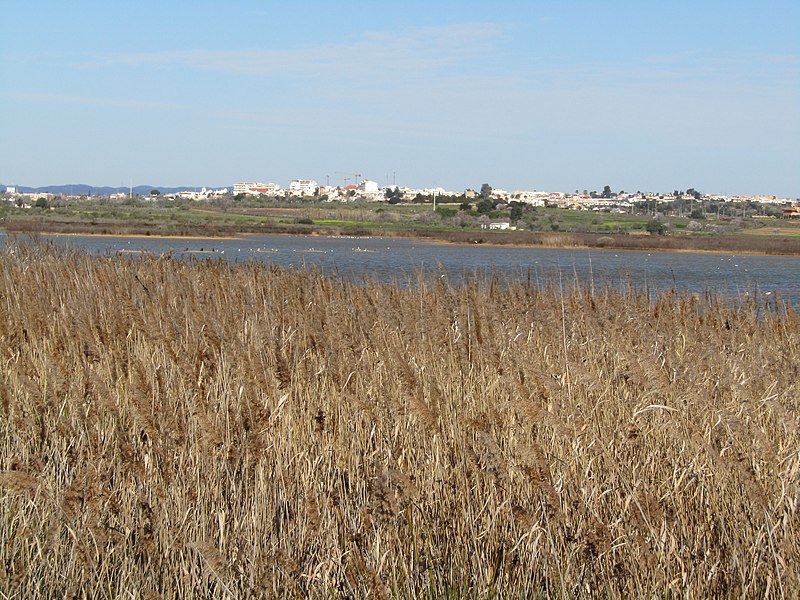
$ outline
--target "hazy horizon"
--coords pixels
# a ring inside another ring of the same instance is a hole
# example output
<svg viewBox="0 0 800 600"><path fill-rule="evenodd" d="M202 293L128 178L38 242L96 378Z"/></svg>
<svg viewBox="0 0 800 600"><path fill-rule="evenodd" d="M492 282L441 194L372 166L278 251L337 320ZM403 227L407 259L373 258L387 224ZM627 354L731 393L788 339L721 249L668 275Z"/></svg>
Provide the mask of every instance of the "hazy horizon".
<svg viewBox="0 0 800 600"><path fill-rule="evenodd" d="M230 187L235 181L274 181L283 187L297 177L340 184L348 171L384 183L463 190L486 183L506 189L597 190L608 184L615 190L669 191L691 187L709 193L800 197L800 4L793 2L677 2L661 5L633 2L407 2L402 5L360 2L276 2L182 3L19 2L0 0L0 14L5 25L0 44L0 183L35 187L84 183L95 187L132 185Z"/></svg>

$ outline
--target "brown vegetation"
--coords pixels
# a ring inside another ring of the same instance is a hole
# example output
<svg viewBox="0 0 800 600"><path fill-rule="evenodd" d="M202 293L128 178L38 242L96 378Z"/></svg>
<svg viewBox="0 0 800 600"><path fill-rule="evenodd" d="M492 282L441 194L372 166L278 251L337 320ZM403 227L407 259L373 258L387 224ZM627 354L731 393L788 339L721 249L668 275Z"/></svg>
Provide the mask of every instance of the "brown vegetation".
<svg viewBox="0 0 800 600"><path fill-rule="evenodd" d="M387 237L413 237L465 244L523 245L556 248L600 248L630 250L645 250L711 252L723 252L745 254L800 255L800 236L784 234L738 235L717 234L692 236L686 235L673 235L667 236L632 234L513 231L486 231L419 229L411 227L391 229L354 225L310 225L269 221L242 224L200 223L187 224L164 222L154 223L115 221L100 223L17 218L3 223L3 227L11 233L50 234L88 234L187 237L231 237L246 233L268 235L272 234L333 235Z"/></svg>
<svg viewBox="0 0 800 600"><path fill-rule="evenodd" d="M283 271L255 264L99 257L40 246L12 245L0 253L0 523L0 590L8 597L625 597L776 597L797 592L800 557L800 416L800 322L794 311L752 303L735 307L718 298L667 293L652 301L637 291L473 282L461 287L422 280L411 286L339 283L312 272Z"/></svg>
<svg viewBox="0 0 800 600"><path fill-rule="evenodd" d="M719 252L788 255L800 255L800 238L796 236L783 236L761 237L721 234L692 236L686 235L657 235L593 233L552 233L521 231L514 232L480 231L463 231L441 232L414 231L413 234L420 237L428 237L456 243L483 243L507 245L525 245L560 248L586 247L631 250L649 250L703 252Z"/></svg>
<svg viewBox="0 0 800 600"><path fill-rule="evenodd" d="M176 223L166 222L150 223L134 221L112 221L94 223L87 221L66 221L16 218L3 223L3 228L12 233L41 234L96 234L126 236L124 235L179 237L230 237L245 233L276 234L305 233L310 229L293 225L268 222L249 224L245 227L238 225L215 223L200 224L196 223Z"/></svg>

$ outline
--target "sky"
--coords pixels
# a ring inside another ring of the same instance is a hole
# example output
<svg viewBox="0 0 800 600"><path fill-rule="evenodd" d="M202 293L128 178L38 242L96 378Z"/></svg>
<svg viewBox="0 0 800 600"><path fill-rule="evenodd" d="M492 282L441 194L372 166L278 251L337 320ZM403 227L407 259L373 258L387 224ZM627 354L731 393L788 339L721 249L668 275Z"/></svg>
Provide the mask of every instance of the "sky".
<svg viewBox="0 0 800 600"><path fill-rule="evenodd" d="M339 185L359 174L380 183L462 190L487 184L507 190L590 191L609 185L615 191L669 191L693 188L706 193L755 194L800 198L800 4L797 0L719 1L438 0L370 1L90 1L0 0L0 184L32 186L64 184L232 187L238 181L274 182L284 187L298 177Z"/></svg>

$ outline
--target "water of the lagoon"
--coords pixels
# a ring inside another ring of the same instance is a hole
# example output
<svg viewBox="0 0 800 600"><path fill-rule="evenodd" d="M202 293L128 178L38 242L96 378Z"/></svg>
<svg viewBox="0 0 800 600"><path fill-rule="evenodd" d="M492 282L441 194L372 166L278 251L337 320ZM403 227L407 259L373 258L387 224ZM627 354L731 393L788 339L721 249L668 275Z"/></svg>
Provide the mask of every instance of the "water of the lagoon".
<svg viewBox="0 0 800 600"><path fill-rule="evenodd" d="M768 299L775 294L795 307L800 306L800 261L799 257L577 249L551 249L507 246L455 245L400 238L351 238L312 236L264 236L248 235L234 239L139 238L92 236L49 236L37 236L59 245L79 247L96 254L130 253L145 252L232 262L257 261L283 267L301 268L314 266L325 274L355 280L397 281L403 283L415 280L420 269L432 276L446 275L451 283L460 283L465 276L497 274L502 278L529 280L535 284L579 279L584 284L645 287L655 292L673 289L694 292L712 291L734 299L741 299L750 294L763 295Z"/></svg>

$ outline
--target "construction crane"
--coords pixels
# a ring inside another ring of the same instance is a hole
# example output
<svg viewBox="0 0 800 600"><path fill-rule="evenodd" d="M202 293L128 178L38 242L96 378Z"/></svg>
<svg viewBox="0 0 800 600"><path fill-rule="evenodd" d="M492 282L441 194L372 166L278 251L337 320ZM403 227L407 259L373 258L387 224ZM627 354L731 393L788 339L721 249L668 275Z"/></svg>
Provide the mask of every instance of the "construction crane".
<svg viewBox="0 0 800 600"><path fill-rule="evenodd" d="M347 182L352 179L356 184L362 175L361 173L347 172L334 172L337 174L343 175L343 187L347 187Z"/></svg>

